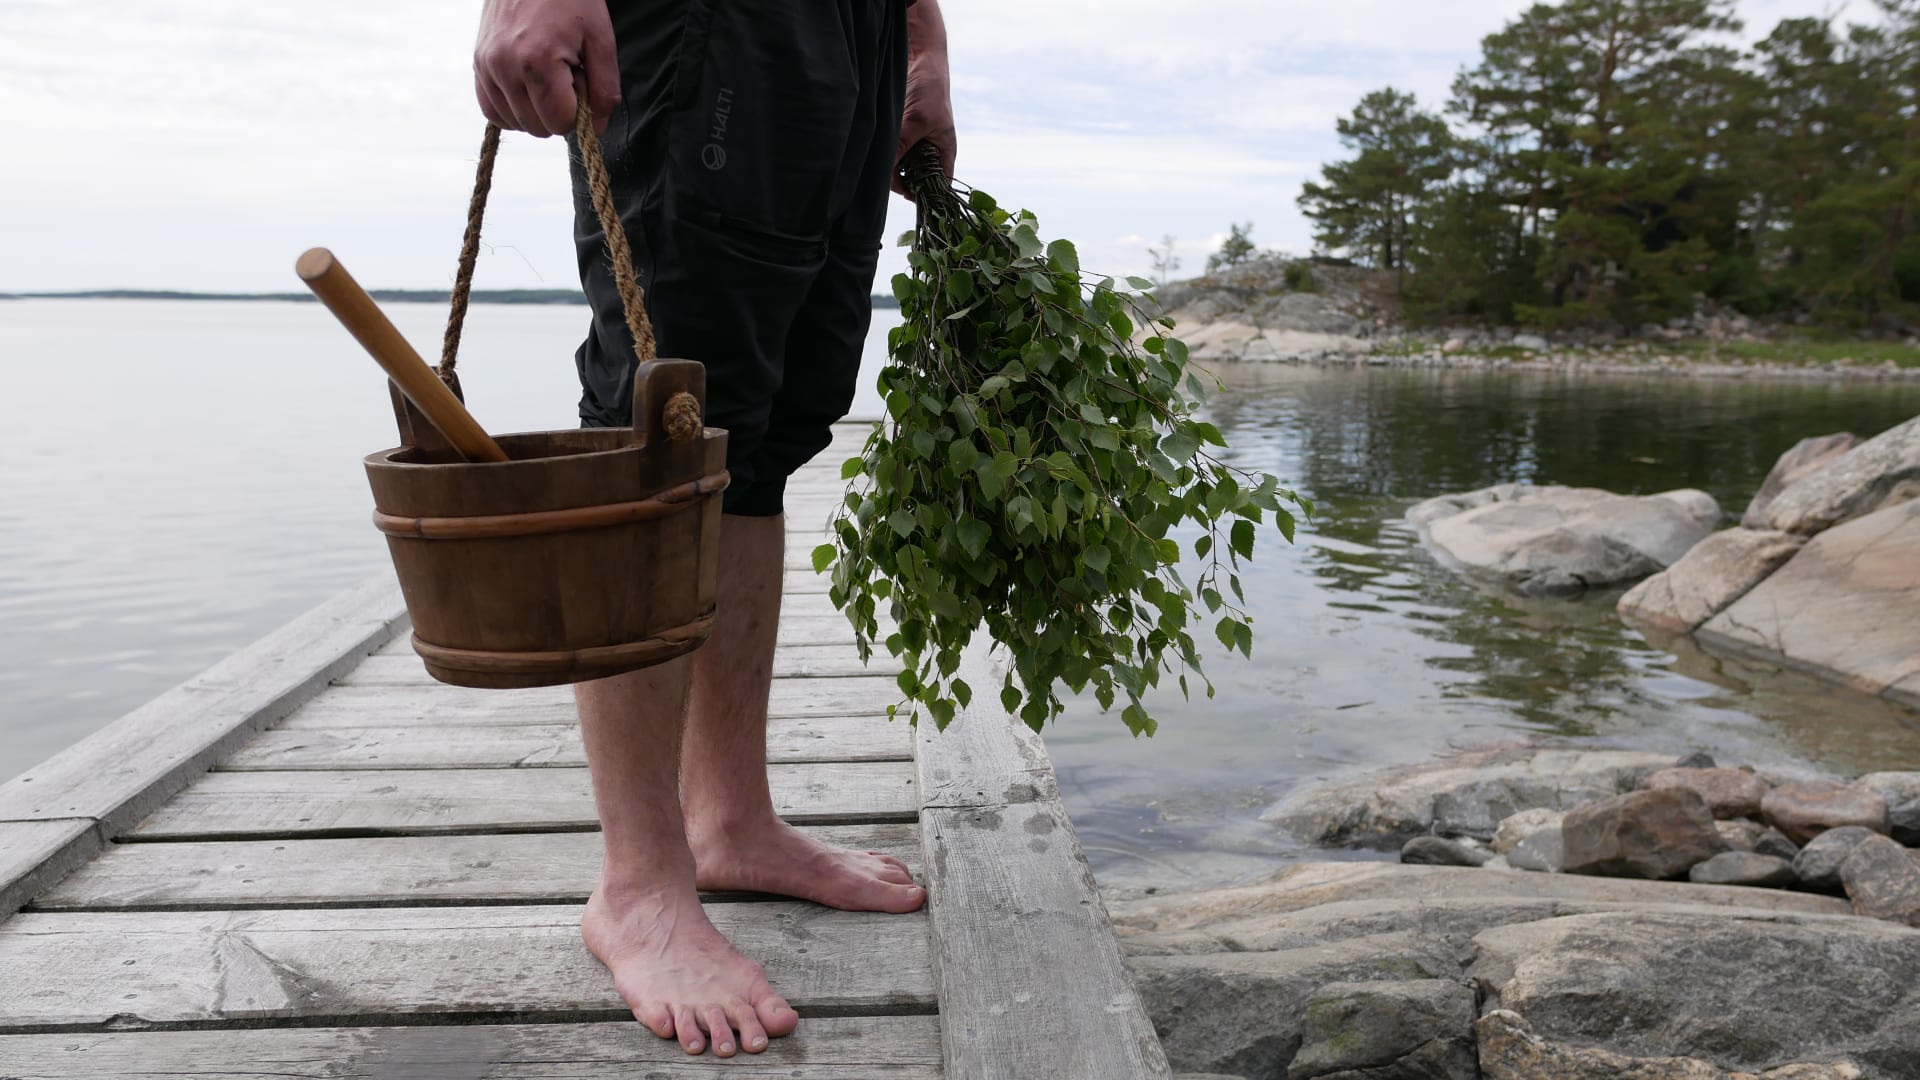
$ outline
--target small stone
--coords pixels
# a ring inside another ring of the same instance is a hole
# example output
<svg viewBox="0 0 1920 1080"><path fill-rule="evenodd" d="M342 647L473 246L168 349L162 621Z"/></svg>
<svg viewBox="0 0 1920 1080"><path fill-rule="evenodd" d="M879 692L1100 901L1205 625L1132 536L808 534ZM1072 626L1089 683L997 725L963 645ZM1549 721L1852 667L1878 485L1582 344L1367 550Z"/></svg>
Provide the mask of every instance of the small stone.
<svg viewBox="0 0 1920 1080"><path fill-rule="evenodd" d="M1568 812L1563 823L1564 869L1570 873L1655 879L1676 878L1686 873L1691 867L1727 849L1704 797L1690 788L1665 788L1633 793L1578 806Z"/></svg>
<svg viewBox="0 0 1920 1080"><path fill-rule="evenodd" d="M1920 866L1906 848L1885 836L1873 835L1857 844L1842 863L1841 876L1846 893L1858 915L1920 926Z"/></svg>
<svg viewBox="0 0 1920 1080"><path fill-rule="evenodd" d="M1506 856L1510 867L1522 870L1549 873L1561 873L1564 866L1564 853L1563 832L1559 827L1539 830L1522 839Z"/></svg>
<svg viewBox="0 0 1920 1080"><path fill-rule="evenodd" d="M1756 853L1770 855L1791 860L1797 856L1800 847L1776 829L1766 828L1756 838L1753 849Z"/></svg>
<svg viewBox="0 0 1920 1080"><path fill-rule="evenodd" d="M1565 812L1548 808L1535 808L1510 815L1500 821L1493 835L1492 844L1495 851L1501 854L1508 854L1526 837L1542 830L1551 830L1558 833Z"/></svg>
<svg viewBox="0 0 1920 1080"><path fill-rule="evenodd" d="M1856 784L1877 794L1888 804L1891 838L1909 847L1920 847L1920 772L1880 772L1862 777Z"/></svg>
<svg viewBox="0 0 1920 1080"><path fill-rule="evenodd" d="M1703 797L1717 819L1736 819L1758 814L1770 785L1750 771L1728 768L1673 768L1654 773L1642 785L1649 790L1673 787L1691 788Z"/></svg>
<svg viewBox="0 0 1920 1080"><path fill-rule="evenodd" d="M1680 768L1709 769L1717 767L1717 763L1712 755L1704 751L1697 750L1681 758L1676 762L1675 767Z"/></svg>
<svg viewBox="0 0 1920 1080"><path fill-rule="evenodd" d="M1793 884L1796 879L1792 863L1777 857L1738 851L1729 851L1717 855L1690 868L1688 876L1692 882L1700 884L1752 886L1759 887L1785 887Z"/></svg>
<svg viewBox="0 0 1920 1080"><path fill-rule="evenodd" d="M1460 338L1456 337L1448 340L1444 343L1442 351L1447 354L1456 354L1462 352L1466 347L1465 341Z"/></svg>
<svg viewBox="0 0 1920 1080"><path fill-rule="evenodd" d="M1415 837L1404 845L1401 852L1401 862L1410 864L1470 867L1481 867L1492 857L1492 853L1444 838L1433 836Z"/></svg>
<svg viewBox="0 0 1920 1080"><path fill-rule="evenodd" d="M1716 821L1716 827L1729 849L1738 852L1753 852L1758 839L1766 830L1757 823L1744 819Z"/></svg>
<svg viewBox="0 0 1920 1080"><path fill-rule="evenodd" d="M1793 868L1801 884L1808 888L1837 892L1842 890L1841 868L1847 858L1862 841L1878 834L1869 829L1857 826L1845 826L1827 831L1815 837L1795 856L1792 862Z"/></svg>
<svg viewBox="0 0 1920 1080"><path fill-rule="evenodd" d="M1535 352L1547 351L1550 347L1549 342L1542 336L1531 334L1518 334L1512 338L1511 344L1517 348Z"/></svg>
<svg viewBox="0 0 1920 1080"><path fill-rule="evenodd" d="M1794 841L1803 844L1826 830L1846 826L1861 826L1883 834L1890 830L1887 801L1865 787L1828 781L1784 784L1767 793L1762 804L1762 812L1767 821Z"/></svg>

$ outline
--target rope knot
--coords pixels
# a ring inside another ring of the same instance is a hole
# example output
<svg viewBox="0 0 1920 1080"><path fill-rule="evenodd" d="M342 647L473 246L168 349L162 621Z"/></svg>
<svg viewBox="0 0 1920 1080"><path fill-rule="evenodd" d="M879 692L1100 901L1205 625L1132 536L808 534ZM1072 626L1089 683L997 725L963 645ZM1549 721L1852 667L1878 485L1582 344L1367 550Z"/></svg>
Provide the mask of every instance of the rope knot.
<svg viewBox="0 0 1920 1080"><path fill-rule="evenodd" d="M669 441L678 442L690 441L701 436L704 427L700 404L690 392L680 391L670 396L662 411L662 429Z"/></svg>

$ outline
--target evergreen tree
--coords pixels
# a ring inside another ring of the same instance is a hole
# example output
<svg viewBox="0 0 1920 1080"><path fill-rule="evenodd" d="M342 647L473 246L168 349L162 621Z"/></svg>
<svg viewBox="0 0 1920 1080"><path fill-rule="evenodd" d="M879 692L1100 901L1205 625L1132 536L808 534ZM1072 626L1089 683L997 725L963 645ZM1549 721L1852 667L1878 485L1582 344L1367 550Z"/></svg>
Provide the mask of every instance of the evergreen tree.
<svg viewBox="0 0 1920 1080"><path fill-rule="evenodd" d="M1239 265L1252 256L1256 249L1250 238L1253 227L1252 221L1244 224L1230 224L1230 233L1222 242L1220 249L1208 257L1207 272L1212 274L1223 268Z"/></svg>
<svg viewBox="0 0 1920 1080"><path fill-rule="evenodd" d="M1316 242L1323 250L1348 253L1365 264L1402 271L1408 263L1412 221L1419 207L1454 170L1453 139L1441 118L1418 109L1415 96L1389 87L1366 95L1350 117L1339 120L1337 130L1342 143L1357 154L1353 159L1324 166L1323 183L1306 182L1298 203L1317 227Z"/></svg>

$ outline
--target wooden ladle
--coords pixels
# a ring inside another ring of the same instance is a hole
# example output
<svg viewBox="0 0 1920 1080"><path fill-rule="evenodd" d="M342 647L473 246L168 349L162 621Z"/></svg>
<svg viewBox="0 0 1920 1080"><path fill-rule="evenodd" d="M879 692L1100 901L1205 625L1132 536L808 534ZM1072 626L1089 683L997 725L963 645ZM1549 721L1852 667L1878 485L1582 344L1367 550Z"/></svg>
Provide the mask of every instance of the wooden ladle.
<svg viewBox="0 0 1920 1080"><path fill-rule="evenodd" d="M316 247L305 252L296 262L296 271L305 283L386 372L401 394L438 430L461 457L470 462L507 462L508 456L471 415L460 400L418 354L329 250Z"/></svg>

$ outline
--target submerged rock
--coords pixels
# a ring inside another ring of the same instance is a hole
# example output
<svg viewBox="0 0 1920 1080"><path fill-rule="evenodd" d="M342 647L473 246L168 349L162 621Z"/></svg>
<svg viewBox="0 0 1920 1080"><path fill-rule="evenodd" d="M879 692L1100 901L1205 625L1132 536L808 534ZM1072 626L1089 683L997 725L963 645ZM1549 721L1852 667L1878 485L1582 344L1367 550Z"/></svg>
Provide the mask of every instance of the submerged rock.
<svg viewBox="0 0 1920 1080"><path fill-rule="evenodd" d="M1521 811L1541 808L1559 810L1636 789L1645 776L1672 763L1671 756L1634 752L1521 748L1459 754L1434 763L1386 770L1298 791L1262 815L1262 819L1319 846L1362 846L1394 851L1416 836L1435 834L1489 839L1501 821Z"/></svg>
<svg viewBox="0 0 1920 1080"><path fill-rule="evenodd" d="M1795 555L1806 540L1785 532L1736 529L1709 535L1672 566L1646 579L1622 596L1616 607L1621 615L1669 633L1689 633L1738 600Z"/></svg>
<svg viewBox="0 0 1920 1080"><path fill-rule="evenodd" d="M1623 496L1600 490L1511 484L1423 502L1407 513L1408 520L1423 527L1430 545L1469 571L1487 575L1524 594L1557 595L1644 577L1671 566L1711 532L1721 516L1718 505L1704 492L1683 489L1650 496Z"/></svg>
<svg viewBox="0 0 1920 1080"><path fill-rule="evenodd" d="M1691 867L1727 849L1705 800L1690 788L1668 788L1637 792L1578 807L1568 813L1563 823L1565 870L1570 873L1662 879L1684 876Z"/></svg>
<svg viewBox="0 0 1920 1080"><path fill-rule="evenodd" d="M1768 510L1780 493L1790 486L1857 447L1862 441L1850 432L1803 439L1779 458L1768 474L1747 508L1741 522L1746 529L1767 529Z"/></svg>
<svg viewBox="0 0 1920 1080"><path fill-rule="evenodd" d="M1860 826L1882 834L1889 832L1888 810L1885 800L1864 786L1844 784L1834 781L1809 781L1783 785L1768 792L1762 803L1762 812L1769 823L1794 841L1805 844L1826 830L1848 826Z"/></svg>

